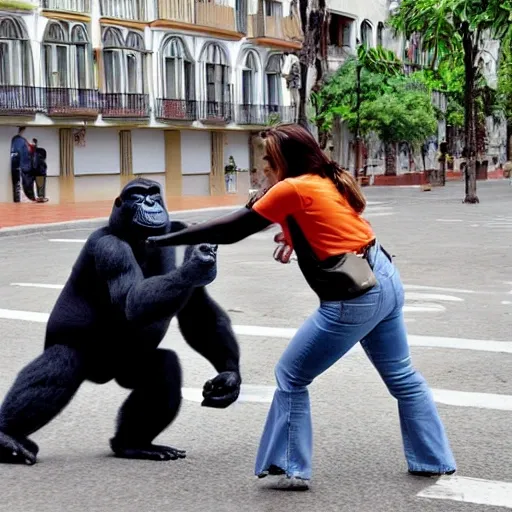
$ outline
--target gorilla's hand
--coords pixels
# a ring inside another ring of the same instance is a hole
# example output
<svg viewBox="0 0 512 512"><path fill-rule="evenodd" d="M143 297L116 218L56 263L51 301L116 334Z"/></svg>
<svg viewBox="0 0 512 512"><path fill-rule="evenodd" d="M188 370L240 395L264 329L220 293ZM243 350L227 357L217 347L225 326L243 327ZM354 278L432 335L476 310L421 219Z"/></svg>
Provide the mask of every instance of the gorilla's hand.
<svg viewBox="0 0 512 512"><path fill-rule="evenodd" d="M203 389L203 395L204 399L201 405L206 407L219 408L226 408L237 400L240 392L241 378L239 372L228 371L219 374L218 376L213 379L206 382Z"/></svg>
<svg viewBox="0 0 512 512"><path fill-rule="evenodd" d="M201 245L189 247L186 252L183 267L185 274L190 282L191 286L199 287L207 285L214 281L217 275L216 257L217 251L217 246L208 244L199 244Z"/></svg>

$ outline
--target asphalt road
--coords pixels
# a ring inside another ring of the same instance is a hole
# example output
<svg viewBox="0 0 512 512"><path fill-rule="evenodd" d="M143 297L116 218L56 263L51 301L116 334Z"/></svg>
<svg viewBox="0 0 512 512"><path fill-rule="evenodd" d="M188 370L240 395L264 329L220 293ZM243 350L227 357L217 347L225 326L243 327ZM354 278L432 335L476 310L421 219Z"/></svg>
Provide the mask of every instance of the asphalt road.
<svg viewBox="0 0 512 512"><path fill-rule="evenodd" d="M185 345L175 327L171 327L164 344L177 351L184 367L185 398L179 418L158 440L188 451L187 459L168 463L119 460L110 455L108 441L114 430L116 411L128 393L113 384L98 386L85 384L67 409L57 419L32 437L42 448L36 466L0 466L0 512L135 512L146 511L199 512L278 511L493 512L512 508L512 276L512 187L504 181L479 184L480 205L462 205L463 185L459 183L426 193L416 188L366 188L370 203L367 214L384 246L394 255L406 286L406 316L414 363L431 384L459 466L457 477L427 480L408 476L402 451L396 404L361 351L356 349L315 381L311 387L314 422L314 472L311 490L305 494L274 491L253 476L254 457L274 385L273 368L293 332L316 306L316 299L302 278L295 262L286 266L273 262L273 231L261 233L233 246L220 247L218 279L209 287L214 297L231 313L241 343L244 393L239 402L226 411L203 409L197 401L198 390L214 373L210 365ZM44 314L49 313L58 295L58 286L64 283L89 229L73 229L0 238L0 397L4 395L18 371L41 351L45 329ZM180 215L187 220L200 220L215 213ZM425 492L444 499L424 498Z"/></svg>

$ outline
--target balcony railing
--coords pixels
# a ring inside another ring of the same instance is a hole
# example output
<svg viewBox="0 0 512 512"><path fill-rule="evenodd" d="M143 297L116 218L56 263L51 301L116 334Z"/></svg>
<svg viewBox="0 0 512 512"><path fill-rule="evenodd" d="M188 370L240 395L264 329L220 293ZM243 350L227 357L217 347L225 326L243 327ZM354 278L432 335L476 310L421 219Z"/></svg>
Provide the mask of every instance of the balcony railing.
<svg viewBox="0 0 512 512"><path fill-rule="evenodd" d="M295 117L296 111L295 106L262 105L240 105L237 107L236 122L240 125L265 125L271 121L282 122L287 123L296 121Z"/></svg>
<svg viewBox="0 0 512 512"><path fill-rule="evenodd" d="M38 112L43 112L45 103L44 99L44 89L36 87L22 86L0 85L0 115L14 116L19 115L34 115Z"/></svg>
<svg viewBox="0 0 512 512"><path fill-rule="evenodd" d="M175 99L156 99L156 108L155 117L159 120L193 121L197 119L197 105L196 101Z"/></svg>
<svg viewBox="0 0 512 512"><path fill-rule="evenodd" d="M195 5L196 9L196 24L215 28L236 31L236 23L235 8L217 4L213 2L206 2L203 0L197 0Z"/></svg>
<svg viewBox="0 0 512 512"><path fill-rule="evenodd" d="M84 89L56 88L47 88L44 96L45 102L45 111L50 116L63 116L67 117L82 116L97 116L99 112L99 98L98 91L94 90Z"/></svg>
<svg viewBox="0 0 512 512"><path fill-rule="evenodd" d="M221 123L227 123L231 121L232 117L232 107L231 103L218 102L210 101L204 102L199 102L199 118L201 121Z"/></svg>
<svg viewBox="0 0 512 512"><path fill-rule="evenodd" d="M261 9L258 13L249 15L248 24L248 37L253 38L269 38L291 42L301 43L303 40L303 33L301 27L299 16L296 10L291 11L288 16L282 16L276 15L272 16L268 16ZM265 9L264 3L262 1L259 7Z"/></svg>
<svg viewBox="0 0 512 512"><path fill-rule="evenodd" d="M158 15L159 19L169 20L192 24L194 23L195 9L195 0L158 0L157 4L158 6Z"/></svg>
<svg viewBox="0 0 512 512"><path fill-rule="evenodd" d="M43 9L49 10L64 11L78 13L91 13L91 4L90 0L43 0L42 5Z"/></svg>
<svg viewBox="0 0 512 512"><path fill-rule="evenodd" d="M100 97L101 113L104 118L127 118L132 119L149 117L149 97L147 94L125 93L102 93Z"/></svg>
<svg viewBox="0 0 512 512"><path fill-rule="evenodd" d="M145 1L140 2L133 0L128 1L116 1L114 2L100 1L100 6L101 16L104 17L134 21L148 21L148 14ZM60 0L52 0L55 1L62 1ZM71 0L64 0L69 1Z"/></svg>

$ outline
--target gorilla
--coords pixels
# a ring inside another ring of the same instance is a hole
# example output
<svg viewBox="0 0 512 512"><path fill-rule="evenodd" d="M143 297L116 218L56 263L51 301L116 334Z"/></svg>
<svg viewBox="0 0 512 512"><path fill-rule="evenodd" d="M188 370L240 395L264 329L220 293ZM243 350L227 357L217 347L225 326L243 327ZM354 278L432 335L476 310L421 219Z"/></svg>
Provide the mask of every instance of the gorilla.
<svg viewBox="0 0 512 512"><path fill-rule="evenodd" d="M202 406L226 408L237 400L240 392L239 348L228 314L208 294L205 288L217 275L216 246L205 244L186 247L183 264L177 268L174 247L150 248L144 243L149 236L166 234L184 229L186 224L169 219L158 183L144 179L136 179L127 184L115 200L108 224L89 236L50 315L42 354L20 371L0 409L0 462L35 464L39 447L28 437L54 419L71 400L85 379L101 385L114 379L121 387L132 390L119 411L115 436L109 442L115 457L154 460L175 460L186 456L185 452L168 446L155 445L151 442L176 418L180 408L182 379L180 363L175 352L158 348L174 316L187 343L213 365L218 375L204 384Z"/></svg>

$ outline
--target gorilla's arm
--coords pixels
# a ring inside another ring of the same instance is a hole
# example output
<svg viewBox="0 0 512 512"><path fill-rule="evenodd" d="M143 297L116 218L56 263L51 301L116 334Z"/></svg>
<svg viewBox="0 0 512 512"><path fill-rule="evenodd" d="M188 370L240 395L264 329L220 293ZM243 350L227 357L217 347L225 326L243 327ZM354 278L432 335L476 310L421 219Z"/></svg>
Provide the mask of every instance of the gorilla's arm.
<svg viewBox="0 0 512 512"><path fill-rule="evenodd" d="M190 226L185 229L178 232L159 236L149 237L146 242L149 247L161 246L196 245L200 243L223 244L232 244L263 230L273 224L273 223L248 207L244 207L230 214L198 224Z"/></svg>
<svg viewBox="0 0 512 512"><path fill-rule="evenodd" d="M112 235L107 235L98 240L95 249L95 260L98 273L107 283L113 305L126 315L127 320L132 322L152 320L161 317L173 317L183 305L191 294L195 286L202 286L212 281L215 271L215 267L208 264L202 265L200 258L191 258L180 267L164 275L145 278L129 244Z"/></svg>
<svg viewBox="0 0 512 512"><path fill-rule="evenodd" d="M240 355L239 346L228 314L208 293L204 286L195 289L187 303L178 314L178 321L180 330L186 342L213 365L219 375L205 384L203 395L205 399L201 405L210 407L225 408L238 399L241 382L239 364Z"/></svg>

